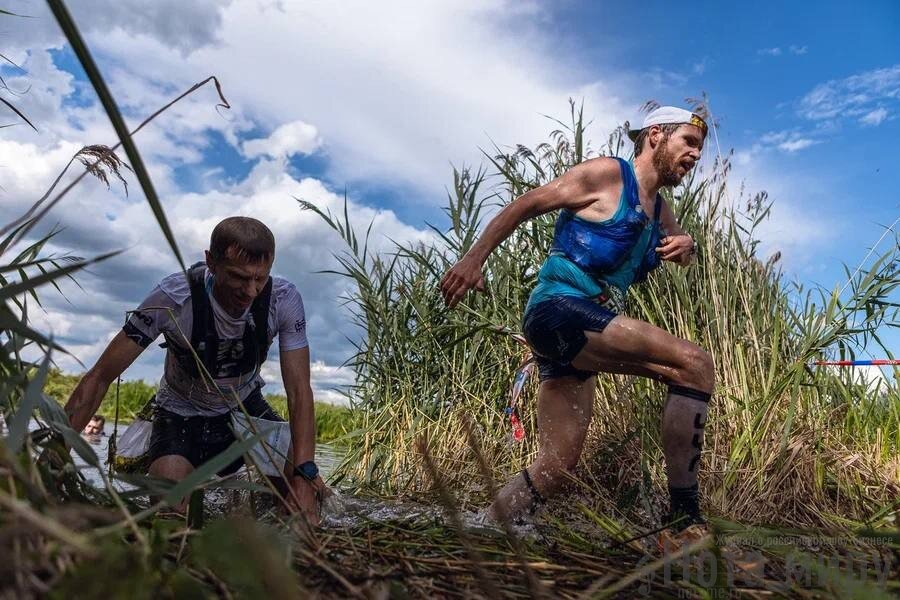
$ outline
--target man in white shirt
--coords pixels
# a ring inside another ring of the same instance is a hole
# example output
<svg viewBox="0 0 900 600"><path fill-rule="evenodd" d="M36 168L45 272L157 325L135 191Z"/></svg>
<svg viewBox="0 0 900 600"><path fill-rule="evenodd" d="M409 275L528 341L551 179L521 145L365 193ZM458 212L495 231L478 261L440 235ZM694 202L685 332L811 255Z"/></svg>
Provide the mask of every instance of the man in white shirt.
<svg viewBox="0 0 900 600"><path fill-rule="evenodd" d="M109 386L161 333L165 339L166 356L164 374L159 383L150 448L150 475L176 480L183 479L195 468L226 449L235 439L231 426L231 412L246 410L250 416L269 421L284 422L264 400L260 388L265 384L259 373L273 339L278 336L281 370L287 398L292 444L284 471L286 485L282 487L311 522L318 522L317 498L324 487L314 460L315 442L314 402L310 382L310 363L303 301L295 286L287 280L269 275L274 259L275 246L273 233L260 221L247 217L228 217L214 228L204 262L191 267L187 280L182 271L165 277L150 293L75 388L65 407L73 429L81 430L97 410ZM220 475L232 473L244 463L242 458L221 470Z"/></svg>

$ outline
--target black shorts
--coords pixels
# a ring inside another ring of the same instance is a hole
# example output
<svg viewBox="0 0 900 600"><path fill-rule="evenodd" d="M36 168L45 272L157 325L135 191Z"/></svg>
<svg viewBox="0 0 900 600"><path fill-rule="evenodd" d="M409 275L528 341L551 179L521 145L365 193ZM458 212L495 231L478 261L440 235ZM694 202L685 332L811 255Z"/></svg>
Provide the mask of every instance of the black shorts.
<svg viewBox="0 0 900 600"><path fill-rule="evenodd" d="M235 440L231 425L231 413L209 417L200 416L184 417L158 407L154 412L153 425L149 448L149 463L163 456L176 455L184 457L196 468L227 449ZM258 388L242 403L250 416L270 421L285 422L263 398ZM243 455L217 473L222 476L234 473L244 464Z"/></svg>
<svg viewBox="0 0 900 600"><path fill-rule="evenodd" d="M524 316L523 333L533 351L538 368L540 381L567 376L573 376L583 381L597 373L577 369L570 364L587 342L585 331L602 331L617 316L615 312L588 298L569 296L553 296L530 307Z"/></svg>

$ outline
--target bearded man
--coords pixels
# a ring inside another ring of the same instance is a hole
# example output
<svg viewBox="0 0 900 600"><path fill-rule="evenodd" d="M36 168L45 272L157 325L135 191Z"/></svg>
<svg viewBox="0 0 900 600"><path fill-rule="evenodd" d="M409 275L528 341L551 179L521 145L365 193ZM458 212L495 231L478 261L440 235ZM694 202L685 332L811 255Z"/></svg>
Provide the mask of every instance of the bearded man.
<svg viewBox="0 0 900 600"><path fill-rule="evenodd" d="M503 488L488 513L496 519L508 519L530 509L558 491L579 460L591 417L598 372L647 376L669 386L662 418L662 439L671 503L665 521L673 536L695 537L706 526L699 507L697 473L709 400L714 386L714 366L710 355L694 343L679 338L658 327L622 314L627 287L644 279L664 260L686 267L696 253L694 240L680 227L672 210L658 192L663 187L677 185L699 160L707 132L705 120L689 111L665 105L649 113L640 129L628 132L635 145L633 162L606 157L584 161L550 183L530 191L508 204L492 219L476 244L443 276L440 289L447 306L454 307L471 288L484 290L482 267L489 254L524 221L552 211L559 211L551 249L524 312L523 331L539 368L538 420L541 445L536 460Z"/></svg>

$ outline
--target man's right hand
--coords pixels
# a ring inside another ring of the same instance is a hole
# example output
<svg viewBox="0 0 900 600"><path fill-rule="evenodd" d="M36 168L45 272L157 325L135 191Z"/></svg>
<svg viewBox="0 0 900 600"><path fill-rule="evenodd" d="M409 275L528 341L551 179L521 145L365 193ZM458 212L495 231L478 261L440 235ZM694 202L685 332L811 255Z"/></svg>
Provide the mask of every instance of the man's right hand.
<svg viewBox="0 0 900 600"><path fill-rule="evenodd" d="M445 274L440 283L440 290L446 305L450 308L454 307L473 286L479 292L484 292L484 278L480 262L470 257L463 257Z"/></svg>

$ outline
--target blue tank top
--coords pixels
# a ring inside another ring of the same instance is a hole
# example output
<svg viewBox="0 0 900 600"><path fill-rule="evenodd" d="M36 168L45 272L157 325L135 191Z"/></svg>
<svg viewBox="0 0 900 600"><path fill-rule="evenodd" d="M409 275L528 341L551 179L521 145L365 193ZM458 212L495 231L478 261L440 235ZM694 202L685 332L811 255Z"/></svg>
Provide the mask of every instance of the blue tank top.
<svg viewBox="0 0 900 600"><path fill-rule="evenodd" d="M627 161L617 158L620 164L623 186L617 211L611 218L604 221L593 221L580 218L568 209L562 209L557 219L551 250L538 275L538 283L530 296L527 308L554 295L562 295L595 298L606 295L617 312L621 312L628 287L643 280L661 263L656 250L662 237L659 219L661 200L657 194L653 220L648 219L641 207L633 166Z"/></svg>

